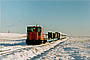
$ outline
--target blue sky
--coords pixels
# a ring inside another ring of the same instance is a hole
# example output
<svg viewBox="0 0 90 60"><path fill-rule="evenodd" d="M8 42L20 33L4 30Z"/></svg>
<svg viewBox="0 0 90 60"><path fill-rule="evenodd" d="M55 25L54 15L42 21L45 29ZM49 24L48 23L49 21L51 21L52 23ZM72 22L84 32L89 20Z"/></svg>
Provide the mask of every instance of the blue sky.
<svg viewBox="0 0 90 60"><path fill-rule="evenodd" d="M75 36L79 36L90 35L89 20L89 10L90 4L89 6L90 2L88 1L2 1L0 5L1 5L1 32L8 32L9 29L10 32L17 33L26 33L26 27L27 25L31 25L38 24L44 27L44 32L51 31L59 31L67 34L71 36L71 35Z"/></svg>

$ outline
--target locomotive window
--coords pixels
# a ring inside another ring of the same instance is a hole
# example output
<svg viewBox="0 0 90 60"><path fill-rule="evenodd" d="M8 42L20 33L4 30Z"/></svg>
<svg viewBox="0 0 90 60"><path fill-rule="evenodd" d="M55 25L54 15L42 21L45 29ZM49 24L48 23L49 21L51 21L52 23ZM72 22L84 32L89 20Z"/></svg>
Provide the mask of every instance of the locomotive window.
<svg viewBox="0 0 90 60"><path fill-rule="evenodd" d="M36 28L36 32L41 32L41 28Z"/></svg>
<svg viewBox="0 0 90 60"><path fill-rule="evenodd" d="M28 32L35 32L32 30L36 28L28 28Z"/></svg>
<svg viewBox="0 0 90 60"><path fill-rule="evenodd" d="M27 30L28 28L28 32L34 32L35 29L35 32L41 32L41 28L39 27L34 28L32 27L28 27Z"/></svg>
<svg viewBox="0 0 90 60"><path fill-rule="evenodd" d="M38 28L38 32L41 32L41 28Z"/></svg>

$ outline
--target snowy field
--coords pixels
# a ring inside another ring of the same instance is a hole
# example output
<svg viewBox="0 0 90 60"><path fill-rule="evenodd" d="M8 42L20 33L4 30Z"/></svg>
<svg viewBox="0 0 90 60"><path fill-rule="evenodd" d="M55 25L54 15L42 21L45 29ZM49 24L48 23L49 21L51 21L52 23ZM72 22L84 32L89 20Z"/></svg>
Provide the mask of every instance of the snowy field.
<svg viewBox="0 0 90 60"><path fill-rule="evenodd" d="M0 33L0 60L90 60L90 37L71 37L66 39L55 41L52 42L39 45L26 45L25 41L26 39L26 34L22 34L10 33Z"/></svg>
<svg viewBox="0 0 90 60"><path fill-rule="evenodd" d="M58 45L54 47L56 48L51 49L45 53L40 56L30 59L33 60L90 60L90 37L70 37L72 38L68 38L70 39L62 43L56 44ZM29 59L28 58L28 60L29 60Z"/></svg>

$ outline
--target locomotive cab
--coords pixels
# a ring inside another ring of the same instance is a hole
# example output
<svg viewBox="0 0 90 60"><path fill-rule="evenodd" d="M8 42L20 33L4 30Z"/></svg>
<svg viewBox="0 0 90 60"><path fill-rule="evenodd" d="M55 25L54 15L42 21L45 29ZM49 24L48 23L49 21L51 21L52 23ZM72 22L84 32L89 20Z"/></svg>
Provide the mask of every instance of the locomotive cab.
<svg viewBox="0 0 90 60"><path fill-rule="evenodd" d="M42 43L44 35L43 32L43 28L40 26L27 26L27 37L26 44L29 44L27 45L32 44L38 44Z"/></svg>

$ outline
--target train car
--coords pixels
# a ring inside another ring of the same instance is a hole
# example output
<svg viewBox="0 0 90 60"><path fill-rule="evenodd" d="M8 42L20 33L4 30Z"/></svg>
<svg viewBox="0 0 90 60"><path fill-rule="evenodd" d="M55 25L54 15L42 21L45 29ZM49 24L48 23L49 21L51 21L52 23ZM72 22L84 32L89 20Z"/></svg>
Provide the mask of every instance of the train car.
<svg viewBox="0 0 90 60"><path fill-rule="evenodd" d="M55 32L56 36L55 34L56 37L54 38L58 38L59 41L60 37L60 33L59 32Z"/></svg>
<svg viewBox="0 0 90 60"><path fill-rule="evenodd" d="M60 39L60 33L58 32L53 32L49 31L48 34L48 38L47 42L58 40Z"/></svg>
<svg viewBox="0 0 90 60"><path fill-rule="evenodd" d="M29 44L27 45L32 44L36 44L45 43L47 41L45 40L44 40L43 27L37 25L35 26L27 26L27 37L26 44Z"/></svg>
<svg viewBox="0 0 90 60"><path fill-rule="evenodd" d="M53 34L50 30L50 32L48 32L48 39L53 39Z"/></svg>
<svg viewBox="0 0 90 60"><path fill-rule="evenodd" d="M61 40L66 38L67 36L68 35L60 32L60 38Z"/></svg>

